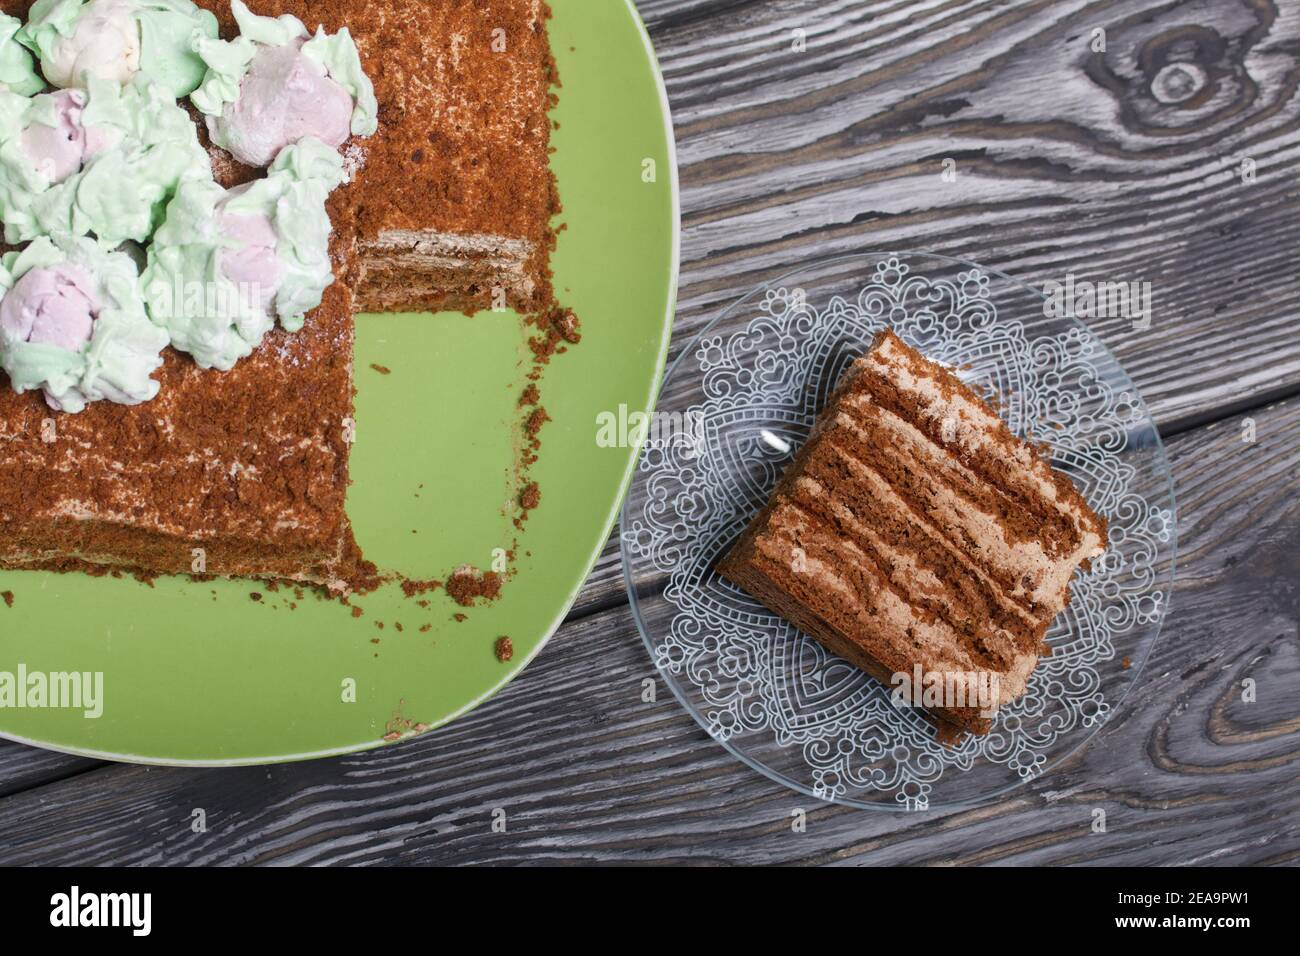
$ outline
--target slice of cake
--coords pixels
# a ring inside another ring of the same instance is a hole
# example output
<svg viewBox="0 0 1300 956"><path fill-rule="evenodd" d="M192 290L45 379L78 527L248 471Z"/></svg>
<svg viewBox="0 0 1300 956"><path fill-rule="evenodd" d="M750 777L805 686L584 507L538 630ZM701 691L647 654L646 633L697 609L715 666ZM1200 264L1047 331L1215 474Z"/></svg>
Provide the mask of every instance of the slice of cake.
<svg viewBox="0 0 1300 956"><path fill-rule="evenodd" d="M336 282L294 335L277 328L230 372L203 371L189 355L165 351L158 399L133 406L98 401L76 416L52 412L38 390L16 395L0 373L0 568L187 573L288 579L344 591L373 583L372 570L361 561L344 508L353 422L353 313L360 312L488 308L499 294L521 311L534 311L550 300L551 215L559 208L548 158L553 71L545 27L550 9L538 0L312 0L257 0L257 14L295 14L312 29L351 30L379 102L379 133L343 148L352 180L333 194L327 207L334 226L331 254ZM213 148L214 166L224 186L261 176ZM226 0L199 0L217 14L226 37L233 28ZM29 2L0 0L0 11L26 19Z"/></svg>
<svg viewBox="0 0 1300 956"><path fill-rule="evenodd" d="M996 709L1022 696L1042 652L1045 630L1070 601L1069 583L1075 571L1105 551L1108 530L1066 477L1054 471L1031 445L1017 438L980 398L944 367L928 361L887 330L850 369L769 501L718 567L721 574L828 648L919 704L951 729L987 733Z"/></svg>

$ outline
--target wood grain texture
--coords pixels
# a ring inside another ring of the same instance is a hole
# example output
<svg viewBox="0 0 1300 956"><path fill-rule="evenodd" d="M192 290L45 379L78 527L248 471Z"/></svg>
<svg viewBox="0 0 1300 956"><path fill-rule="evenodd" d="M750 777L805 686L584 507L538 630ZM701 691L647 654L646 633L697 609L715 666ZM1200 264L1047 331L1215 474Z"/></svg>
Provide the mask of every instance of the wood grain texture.
<svg viewBox="0 0 1300 956"><path fill-rule="evenodd" d="M707 322L754 287L818 257L876 249L921 249L975 260L1037 285L1066 278L1151 282L1154 308L1151 328L1141 332L1121 318L1088 320L1132 376L1165 436L1299 392L1300 388L1300 60L1300 5L1225 1L1197 3L780 2L649 0L638 5L656 40L672 100L683 180L683 281L672 353L674 358ZM607 608L622 598L622 572L613 540L590 577L576 612ZM1205 72L1200 92L1170 106L1165 83L1155 84L1172 60ZM1254 185L1241 181L1241 160L1255 161ZM1106 54L1091 51L1096 29L1106 30ZM806 53L793 52L794 29L806 30ZM957 181L943 181L943 160L956 160Z"/></svg>
<svg viewBox="0 0 1300 956"><path fill-rule="evenodd" d="M697 729L659 682L658 703L641 703L642 680L655 677L626 609L615 547L608 548L565 627L529 670L497 699L435 736L366 756L267 769L213 772L114 767L0 743L0 862L211 863L654 861L856 863L1211 863L1300 861L1296 699L1300 689L1300 406L1277 400L1300 391L1300 3L1263 0L830 0L639 0L665 70L677 129L683 188L683 274L674 355L719 311L753 287L816 257L877 249L927 250L975 260L1036 284L1065 278L1152 282L1155 311L1150 330L1105 317L1090 322L1137 382L1170 444L1179 490L1181 559L1174 609L1132 700L1082 753L1010 799L975 811L902 817L807 804L734 761ZM792 834L789 813L802 803L810 813L807 834ZM1255 446L1239 441L1247 409L1260 430ZM1107 810L1109 833L1090 833L1092 808ZM506 809L508 833L490 833L490 812ZM1258 703L1240 702L1243 679L1258 682ZM207 811L208 832L191 832L193 809ZM1105 30L1106 52L1094 51L1095 29ZM956 181L943 180L944 160L955 161ZM1254 163L1254 183L1242 181L1243 160Z"/></svg>
<svg viewBox="0 0 1300 956"><path fill-rule="evenodd" d="M643 681L656 678L624 606L567 624L524 675L493 701L438 734L368 755L279 768L209 771L109 767L0 800L3 861L167 864L660 862L921 863L1257 863L1300 861L1300 747L1294 698L1300 666L1300 402L1256 411L1257 443L1243 443L1238 421L1204 426L1172 441L1169 454L1178 477L1184 559L1166 628L1129 701L1090 744L1056 770L999 803L969 811L904 816L814 805L747 769L709 741L658 680L657 702L642 702ZM808 811L807 833L792 833L790 813L800 806ZM1107 811L1107 833L1091 833L1093 808ZM1242 680L1256 681L1257 703L1241 702ZM191 831L194 809L207 813L207 833ZM506 811L507 832L492 833L492 813Z"/></svg>
<svg viewBox="0 0 1300 956"><path fill-rule="evenodd" d="M1073 272L1079 279L1150 281L1156 310L1151 330L1139 331L1119 318L1090 323L1126 365L1162 426L1177 429L1300 387L1300 287L1291 264L1300 252L1300 7L1243 0L1154 4L1148 0L985 3L918 0L895 2L665 3L643 5L654 28L674 108L683 181L685 280L675 340L677 349L725 304L811 258L874 249L920 249L972 259L1037 285ZM1198 94L1174 106L1158 102L1151 87L1169 60L1187 63L1207 76ZM1238 171L1244 158L1255 162L1255 184L1244 185ZM1092 51L1094 29L1106 30L1105 54ZM806 30L806 52L792 51L794 29ZM956 161L956 181L942 179L944 159Z"/></svg>

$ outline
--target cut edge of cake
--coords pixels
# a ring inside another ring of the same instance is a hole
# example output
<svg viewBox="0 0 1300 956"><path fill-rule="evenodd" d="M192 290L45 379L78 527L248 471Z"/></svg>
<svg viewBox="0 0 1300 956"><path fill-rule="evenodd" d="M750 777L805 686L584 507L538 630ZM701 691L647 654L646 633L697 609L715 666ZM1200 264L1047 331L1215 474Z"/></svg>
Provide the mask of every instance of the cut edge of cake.
<svg viewBox="0 0 1300 956"><path fill-rule="evenodd" d="M509 305L527 314L543 307L537 262L539 245L527 239L488 235L467 236L429 231L389 230L370 240L358 242L354 276L357 312L364 313L471 311Z"/></svg>

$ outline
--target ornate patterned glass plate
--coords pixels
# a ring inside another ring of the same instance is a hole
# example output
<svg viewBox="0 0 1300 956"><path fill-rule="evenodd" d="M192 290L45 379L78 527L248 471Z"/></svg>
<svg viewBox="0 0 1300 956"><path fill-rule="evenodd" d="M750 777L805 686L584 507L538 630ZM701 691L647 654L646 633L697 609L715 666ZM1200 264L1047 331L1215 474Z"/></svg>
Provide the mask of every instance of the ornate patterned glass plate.
<svg viewBox="0 0 1300 956"><path fill-rule="evenodd" d="M631 601L643 639L668 685L706 731L742 760L795 790L849 805L906 810L978 804L1042 774L1086 741L1124 701L1156 639L1167 608L1175 561L1175 509L1170 472L1157 431L1134 385L1105 346L1061 304L1003 274L945 257L900 253L852 256L819 262L751 293L719 317L689 345L671 369L622 518L622 558ZM1052 653L1041 661L1025 698L1001 711L990 734L945 747L919 712L895 708L885 687L832 655L716 574L713 567L763 504L846 368L886 325L926 355L960 370L961 378L988 396L1015 433L1051 447L1054 466L1068 474L1095 510L1110 521L1111 546L1106 556L1075 578L1073 601L1047 632Z"/></svg>

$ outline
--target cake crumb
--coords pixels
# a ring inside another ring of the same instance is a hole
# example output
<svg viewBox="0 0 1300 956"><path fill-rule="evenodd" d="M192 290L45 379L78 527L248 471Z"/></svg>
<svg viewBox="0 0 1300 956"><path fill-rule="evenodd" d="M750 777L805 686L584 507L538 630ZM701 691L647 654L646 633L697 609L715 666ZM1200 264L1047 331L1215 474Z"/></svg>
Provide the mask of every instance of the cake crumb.
<svg viewBox="0 0 1300 956"><path fill-rule="evenodd" d="M371 363L370 368L380 374L386 376L391 374L391 369L383 365Z"/></svg>
<svg viewBox="0 0 1300 956"><path fill-rule="evenodd" d="M258 592L251 592L249 596L252 601L257 602L261 602L263 599L263 595Z"/></svg>
<svg viewBox="0 0 1300 956"><path fill-rule="evenodd" d="M551 313L550 320L553 327L563 340L570 344L578 344L581 340L580 323L574 311L570 308L559 308Z"/></svg>
<svg viewBox="0 0 1300 956"><path fill-rule="evenodd" d="M472 607L477 598L492 601L499 597L501 588L501 576L495 572L482 572L470 566L463 566L454 573L446 584L447 591L454 601L463 607Z"/></svg>
<svg viewBox="0 0 1300 956"><path fill-rule="evenodd" d="M355 619L362 617L364 612L362 608L358 606L351 606L351 616Z"/></svg>
<svg viewBox="0 0 1300 956"><path fill-rule="evenodd" d="M432 628L431 624L426 623L419 628L420 633L428 633Z"/></svg>
<svg viewBox="0 0 1300 956"><path fill-rule="evenodd" d="M3 592L0 592L0 599L3 599L4 603L8 608L12 608L14 604L15 596L12 591L7 590Z"/></svg>
<svg viewBox="0 0 1300 956"><path fill-rule="evenodd" d="M534 355L535 368L532 374L534 379L541 374L540 367L548 365L553 357L566 351L565 343L575 345L581 341L580 322L573 310L557 306L548 311L529 320L542 332L529 340L529 346Z"/></svg>
<svg viewBox="0 0 1300 956"><path fill-rule="evenodd" d="M1127 670L1131 668L1132 664L1130 658L1124 657L1121 662L1122 669Z"/></svg>
<svg viewBox="0 0 1300 956"><path fill-rule="evenodd" d="M409 599L435 590L443 586L443 581L435 579L424 580L412 579L402 579L401 588L405 596ZM426 607L428 602L419 602Z"/></svg>
<svg viewBox="0 0 1300 956"><path fill-rule="evenodd" d="M530 439L535 441L542 428L551 418L545 408L537 407L530 415L525 424L525 429L526 433Z"/></svg>
<svg viewBox="0 0 1300 956"><path fill-rule="evenodd" d="M510 661L513 657L513 646L511 638L507 636L503 636L498 638L495 644L495 654L498 661L502 663Z"/></svg>
<svg viewBox="0 0 1300 956"><path fill-rule="evenodd" d="M468 619L467 615L459 612L453 615L453 619L458 623L462 623Z"/></svg>

